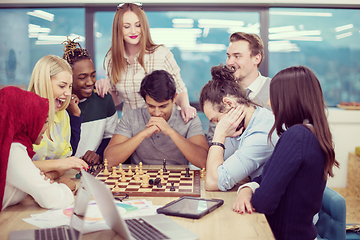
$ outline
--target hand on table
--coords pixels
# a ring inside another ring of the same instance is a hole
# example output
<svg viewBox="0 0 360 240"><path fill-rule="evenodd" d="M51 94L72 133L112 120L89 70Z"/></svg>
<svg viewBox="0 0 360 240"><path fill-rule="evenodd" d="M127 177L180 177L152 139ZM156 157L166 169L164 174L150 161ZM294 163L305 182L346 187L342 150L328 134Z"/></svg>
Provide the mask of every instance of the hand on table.
<svg viewBox="0 0 360 240"><path fill-rule="evenodd" d="M106 94L107 94L109 90L109 86L107 80L105 79L100 79L95 82L95 87L97 91L97 94L103 98L104 98Z"/></svg>
<svg viewBox="0 0 360 240"><path fill-rule="evenodd" d="M181 108L181 115L186 125L187 123L190 119L197 117L195 116L197 116L197 112L195 108L191 106L189 106L187 107Z"/></svg>
<svg viewBox="0 0 360 240"><path fill-rule="evenodd" d="M235 137L241 135L244 129L243 127L237 130L238 126L242 122L246 115L246 113L244 110L244 106L237 106L236 108L232 108L226 113L222 116L216 127L214 135L216 133L220 133L224 135L224 137Z"/></svg>
<svg viewBox="0 0 360 240"><path fill-rule="evenodd" d="M76 96L78 95L72 94L70 102L68 107L67 108L68 112L72 115L79 117L80 117L81 111L79 107L78 106L79 102L79 98Z"/></svg>
<svg viewBox="0 0 360 240"><path fill-rule="evenodd" d="M253 193L252 189L248 187L245 187L241 189L238 194L233 205L233 211L242 214L246 212L246 211L250 214L255 211L251 203L251 198Z"/></svg>
<svg viewBox="0 0 360 240"><path fill-rule="evenodd" d="M91 162L92 160L94 164L100 163L102 160L102 158L94 151L89 150L79 159L83 159L88 165L92 163Z"/></svg>

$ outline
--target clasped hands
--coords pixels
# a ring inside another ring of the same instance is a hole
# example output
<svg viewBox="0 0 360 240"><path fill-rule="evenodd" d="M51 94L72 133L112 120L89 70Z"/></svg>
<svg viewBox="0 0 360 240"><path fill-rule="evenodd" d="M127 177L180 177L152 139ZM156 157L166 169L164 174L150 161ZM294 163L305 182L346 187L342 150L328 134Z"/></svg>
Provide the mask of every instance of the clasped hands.
<svg viewBox="0 0 360 240"><path fill-rule="evenodd" d="M166 120L162 117L151 117L146 125L146 128L142 131L145 133L145 137L150 137L152 134L157 133L161 131L166 135L170 135L172 131L174 131L169 125Z"/></svg>

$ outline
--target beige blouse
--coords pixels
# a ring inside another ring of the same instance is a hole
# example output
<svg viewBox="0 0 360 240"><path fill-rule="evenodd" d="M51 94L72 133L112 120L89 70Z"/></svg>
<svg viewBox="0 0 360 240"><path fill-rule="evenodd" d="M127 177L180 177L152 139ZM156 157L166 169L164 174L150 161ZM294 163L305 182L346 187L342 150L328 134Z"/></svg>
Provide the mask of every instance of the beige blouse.
<svg viewBox="0 0 360 240"><path fill-rule="evenodd" d="M160 45L153 53L149 54L145 54L144 59L145 70L138 61L138 54L134 60L134 64L130 64L128 58L126 57L128 65L127 70L122 74L118 83L114 85L111 81L109 77L109 73L108 62L110 57L109 53L105 59L105 63L106 77L112 92L115 92L119 99L119 102L124 101L123 109L123 113L130 109L134 109L146 107L145 101L144 100L139 93L142 79L148 74L149 74L155 70L165 70L170 73L173 77L176 83L177 93L186 92L187 90L183 81L180 75L180 69L175 60L173 55L170 50Z"/></svg>

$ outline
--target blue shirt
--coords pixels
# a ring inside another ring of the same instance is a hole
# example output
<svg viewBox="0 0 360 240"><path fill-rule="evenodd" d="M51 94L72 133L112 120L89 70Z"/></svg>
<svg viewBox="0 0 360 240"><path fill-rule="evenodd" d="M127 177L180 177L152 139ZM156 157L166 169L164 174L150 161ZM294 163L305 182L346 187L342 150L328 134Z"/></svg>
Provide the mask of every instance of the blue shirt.
<svg viewBox="0 0 360 240"><path fill-rule="evenodd" d="M254 112L247 127L241 135L235 138L226 138L225 142L224 163L218 167L218 188L222 191L226 191L232 188L239 182L248 176L252 178L259 176L261 174L264 163L269 159L273 151L278 138L275 130L272 136L272 144L268 140L268 134L274 123L274 116L271 111L260 107L257 107Z"/></svg>

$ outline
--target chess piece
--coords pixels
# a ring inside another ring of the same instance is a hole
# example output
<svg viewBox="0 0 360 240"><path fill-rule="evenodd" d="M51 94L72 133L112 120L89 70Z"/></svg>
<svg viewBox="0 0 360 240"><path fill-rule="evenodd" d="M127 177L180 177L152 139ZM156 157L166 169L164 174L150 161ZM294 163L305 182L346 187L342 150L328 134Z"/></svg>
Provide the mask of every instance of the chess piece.
<svg viewBox="0 0 360 240"><path fill-rule="evenodd" d="M81 171L78 171L80 172L75 175L76 179L80 179L82 175Z"/></svg>
<svg viewBox="0 0 360 240"><path fill-rule="evenodd" d="M170 191L175 191L174 182L171 182L171 186Z"/></svg>
<svg viewBox="0 0 360 240"><path fill-rule="evenodd" d="M106 158L104 161L104 169L103 174L105 175L109 175L109 172L107 166L108 168L108 163Z"/></svg>
<svg viewBox="0 0 360 240"><path fill-rule="evenodd" d="M115 192L120 192L120 189L118 185L118 182L115 182L115 188L112 190Z"/></svg>
<svg viewBox="0 0 360 240"><path fill-rule="evenodd" d="M163 163L163 172L167 172L166 165L166 161L164 158Z"/></svg>
<svg viewBox="0 0 360 240"><path fill-rule="evenodd" d="M113 166L112 169L112 176L116 177L117 175L117 171L115 166Z"/></svg>
<svg viewBox="0 0 360 240"><path fill-rule="evenodd" d="M143 164L141 161L139 164L139 174L142 175L144 174L142 168Z"/></svg>
<svg viewBox="0 0 360 240"><path fill-rule="evenodd" d="M148 175L144 174L143 177L142 187L146 188L149 187L149 179Z"/></svg>
<svg viewBox="0 0 360 240"><path fill-rule="evenodd" d="M165 183L166 182L163 176L163 169L160 169L160 181L161 183Z"/></svg>
<svg viewBox="0 0 360 240"><path fill-rule="evenodd" d="M189 169L190 170L189 168L186 168L186 172L185 177L188 177L186 178L190 177Z"/></svg>
<svg viewBox="0 0 360 240"><path fill-rule="evenodd" d="M122 162L121 164L120 162L119 167L118 173L121 174L122 174L123 171L122 166Z"/></svg>
<svg viewBox="0 0 360 240"><path fill-rule="evenodd" d="M162 185L160 181L157 185L157 188L162 188Z"/></svg>
<svg viewBox="0 0 360 240"><path fill-rule="evenodd" d="M131 166L128 167L128 172L127 173L128 175L132 175L133 173L131 169Z"/></svg>
<svg viewBox="0 0 360 240"><path fill-rule="evenodd" d="M125 172L122 172L122 176L120 181L122 182L126 182Z"/></svg>
<svg viewBox="0 0 360 240"><path fill-rule="evenodd" d="M135 175L134 179L136 182L140 182L140 178L139 171L137 171Z"/></svg>
<svg viewBox="0 0 360 240"><path fill-rule="evenodd" d="M94 172L95 172L94 162L95 161L91 160L89 171L90 175L91 174Z"/></svg>
<svg viewBox="0 0 360 240"><path fill-rule="evenodd" d="M202 180L203 179L205 178L205 168L202 168L200 172L201 172L200 176Z"/></svg>

